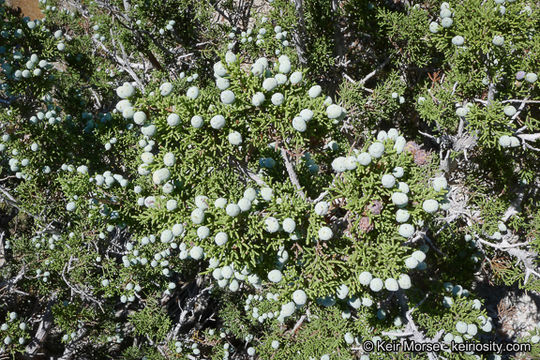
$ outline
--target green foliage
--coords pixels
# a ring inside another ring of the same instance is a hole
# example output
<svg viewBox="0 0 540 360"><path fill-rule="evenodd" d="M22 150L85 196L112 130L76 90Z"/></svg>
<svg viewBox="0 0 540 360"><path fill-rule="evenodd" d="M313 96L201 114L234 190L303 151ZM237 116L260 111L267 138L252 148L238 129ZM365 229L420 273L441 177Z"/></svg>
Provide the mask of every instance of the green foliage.
<svg viewBox="0 0 540 360"><path fill-rule="evenodd" d="M29 20L1 4L0 89L0 196L4 203L0 220L0 317L0 353L32 358L30 342L52 357L73 351L97 358L176 359L425 359L427 354L363 352L362 342L416 338L480 342L494 335L496 322L487 315L488 305L474 289L480 272L489 282L540 292L537 255L540 250L540 212L538 208L538 88L540 8L535 3L469 0L450 4L431 1L414 5L408 3L306 0L301 2L278 0L263 4L226 1L83 1L63 9L63 1L41 1L45 20ZM444 353L445 359L492 359L486 354ZM49 318L47 342L36 338ZM524 339L537 343L537 331Z"/></svg>
<svg viewBox="0 0 540 360"><path fill-rule="evenodd" d="M129 320L134 326L134 332L138 335L149 336L152 341L162 341L166 335L172 322L163 309L154 301L148 301L143 309L134 313L129 316Z"/></svg>

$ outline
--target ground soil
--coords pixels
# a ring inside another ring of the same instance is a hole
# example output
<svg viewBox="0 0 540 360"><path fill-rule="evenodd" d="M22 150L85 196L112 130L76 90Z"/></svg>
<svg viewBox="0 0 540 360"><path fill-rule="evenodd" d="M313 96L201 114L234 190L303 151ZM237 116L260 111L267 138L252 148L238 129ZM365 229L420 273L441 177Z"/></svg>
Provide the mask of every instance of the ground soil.
<svg viewBox="0 0 540 360"><path fill-rule="evenodd" d="M7 4L15 8L19 7L22 11L22 15L30 17L30 19L40 19L44 17L44 16L40 9L38 0L7 0Z"/></svg>

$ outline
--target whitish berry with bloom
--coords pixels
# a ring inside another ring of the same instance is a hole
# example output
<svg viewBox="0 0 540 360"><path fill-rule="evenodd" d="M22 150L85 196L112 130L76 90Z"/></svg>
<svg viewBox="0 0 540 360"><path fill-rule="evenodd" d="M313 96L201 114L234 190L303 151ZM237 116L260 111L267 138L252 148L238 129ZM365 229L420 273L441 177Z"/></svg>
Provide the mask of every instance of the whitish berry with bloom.
<svg viewBox="0 0 540 360"><path fill-rule="evenodd" d="M353 170L357 168L357 162L355 157L353 156L346 156L344 160L344 165L347 171L348 170Z"/></svg>
<svg viewBox="0 0 540 360"><path fill-rule="evenodd" d="M194 260L198 260L202 258L203 254L203 250L201 247L197 246L196 246L192 248L191 249L189 253L190 257L194 259Z"/></svg>
<svg viewBox="0 0 540 360"><path fill-rule="evenodd" d="M238 201L238 205L240 208L242 212L249 211L251 208L251 200L248 200L250 199L243 197L245 198L242 198Z"/></svg>
<svg viewBox="0 0 540 360"><path fill-rule="evenodd" d="M159 185L167 181L170 177L170 171L166 168L162 168L160 169L155 171L153 175L153 180L154 184Z"/></svg>
<svg viewBox="0 0 540 360"><path fill-rule="evenodd" d="M467 332L467 323L466 323L462 321L458 321L456 324L456 329L458 332L463 334Z"/></svg>
<svg viewBox="0 0 540 360"><path fill-rule="evenodd" d="M292 297L293 300L295 304L301 306L305 305L307 301L307 297L306 293L302 290L297 290L293 292Z"/></svg>
<svg viewBox="0 0 540 360"><path fill-rule="evenodd" d="M467 334L471 336L475 336L477 334L478 330L477 326L474 324L468 324L467 327Z"/></svg>
<svg viewBox="0 0 540 360"><path fill-rule="evenodd" d="M452 16L452 14L451 10L447 8L442 8L440 12L440 17L443 18L448 18Z"/></svg>
<svg viewBox="0 0 540 360"><path fill-rule="evenodd" d="M397 177L395 178L399 178L403 177L404 173L404 169L401 167L395 167L392 172L393 176Z"/></svg>
<svg viewBox="0 0 540 360"><path fill-rule="evenodd" d="M423 251L419 250L415 250L411 256L420 262L424 261L426 257L426 255Z"/></svg>
<svg viewBox="0 0 540 360"><path fill-rule="evenodd" d="M517 147L521 144L520 143L518 138L514 136L510 136L510 146L513 147Z"/></svg>
<svg viewBox="0 0 540 360"><path fill-rule="evenodd" d="M228 204L226 207L226 211L227 215L232 216L230 217L235 217L239 215L241 211L240 207L236 204Z"/></svg>
<svg viewBox="0 0 540 360"><path fill-rule="evenodd" d="M334 171L338 173L345 172L343 171L347 170L346 163L346 158L341 156L332 161L331 165Z"/></svg>
<svg viewBox="0 0 540 360"><path fill-rule="evenodd" d="M215 235L214 239L215 243L219 246L223 246L228 240L228 235L224 232L219 232Z"/></svg>
<svg viewBox="0 0 540 360"><path fill-rule="evenodd" d="M302 73L297 71L291 74L290 79L291 84L297 84L301 82L302 80Z"/></svg>
<svg viewBox="0 0 540 360"><path fill-rule="evenodd" d="M182 224L174 224L172 228L172 232L174 236L179 236L183 233L184 229L184 228Z"/></svg>
<svg viewBox="0 0 540 360"><path fill-rule="evenodd" d="M407 257L409 258L405 259L405 264L407 268L413 269L417 267L419 263L419 262L416 258L412 257Z"/></svg>
<svg viewBox="0 0 540 360"><path fill-rule="evenodd" d="M337 295L338 299L344 300L349 294L349 288L347 285L343 284L341 284L338 288L336 292L336 297Z"/></svg>
<svg viewBox="0 0 540 360"><path fill-rule="evenodd" d="M241 144L242 142L242 137L240 133L236 131L232 132L228 135L228 140L232 145L237 146Z"/></svg>
<svg viewBox="0 0 540 360"><path fill-rule="evenodd" d="M308 96L311 98L315 98L319 96L321 94L322 90L321 86L317 85L313 85L308 91Z"/></svg>
<svg viewBox="0 0 540 360"><path fill-rule="evenodd" d="M224 127L225 125L225 118L221 115L216 115L211 118L210 123L211 127L217 130L218 130Z"/></svg>
<svg viewBox="0 0 540 360"><path fill-rule="evenodd" d="M358 163L364 166L366 166L370 164L371 160L372 159L370 154L365 152L361 152L357 157L357 159Z"/></svg>
<svg viewBox="0 0 540 360"><path fill-rule="evenodd" d="M399 192L394 192L391 197L392 198L392 202L397 206L400 207L404 206L408 204L408 197L406 194Z"/></svg>
<svg viewBox="0 0 540 360"><path fill-rule="evenodd" d="M123 99L126 99L130 97L135 93L135 89L134 88L130 83L126 82L124 84L116 89L116 92L119 97Z"/></svg>
<svg viewBox="0 0 540 360"><path fill-rule="evenodd" d="M493 45L498 46L502 46L504 43L504 37L499 35L495 35L492 41Z"/></svg>
<svg viewBox="0 0 540 360"><path fill-rule="evenodd" d="M396 212L396 221L400 223L403 223L408 221L410 217L410 215L408 211L403 209L398 209Z"/></svg>
<svg viewBox="0 0 540 360"><path fill-rule="evenodd" d="M406 238L407 238L411 237L414 233L415 229L414 228L411 224L405 223L406 224L401 224L398 231L400 235Z"/></svg>
<svg viewBox="0 0 540 360"><path fill-rule="evenodd" d="M230 87L230 82L228 79L219 77L219 78L216 79L215 84L216 82L216 87L220 90L225 90Z"/></svg>
<svg viewBox="0 0 540 360"><path fill-rule="evenodd" d="M203 123L203 119L202 117L198 115L194 115L191 119L191 126L195 128L199 128L202 127Z"/></svg>
<svg viewBox="0 0 540 360"><path fill-rule="evenodd" d="M278 106L282 104L284 100L284 95L280 93L276 93L272 95L271 100L272 104L273 104L276 106Z"/></svg>
<svg viewBox="0 0 540 360"><path fill-rule="evenodd" d="M533 83L537 81L538 77L536 73L527 73L525 76L525 80L530 83Z"/></svg>
<svg viewBox="0 0 540 360"><path fill-rule="evenodd" d="M373 158L379 158L383 155L385 148L383 144L379 142L374 142L374 143L370 145L368 149L369 155Z"/></svg>
<svg viewBox="0 0 540 360"><path fill-rule="evenodd" d="M326 215L328 213L329 205L327 202L323 201L316 203L314 210L317 215L322 216Z"/></svg>
<svg viewBox="0 0 540 360"><path fill-rule="evenodd" d="M318 232L318 236L321 241L326 241L331 239L333 235L333 234L332 230L328 227L326 226L324 226L320 228Z"/></svg>
<svg viewBox="0 0 540 360"><path fill-rule="evenodd" d="M191 99L194 100L198 98L199 94L199 88L195 86L189 87L186 93L186 96Z"/></svg>
<svg viewBox="0 0 540 360"><path fill-rule="evenodd" d="M169 82L165 82L167 83L162 84L159 89L162 96L166 96L170 95L173 89L173 85Z"/></svg>
<svg viewBox="0 0 540 360"><path fill-rule="evenodd" d="M262 92L258 92L253 95L252 100L251 102L253 106L259 107L260 106L264 103L265 99L265 95Z"/></svg>
<svg viewBox="0 0 540 360"><path fill-rule="evenodd" d="M452 43L457 46L460 46L464 44L464 40L463 36L459 35L452 37Z"/></svg>
<svg viewBox="0 0 540 360"><path fill-rule="evenodd" d="M173 240L173 234L171 230L167 229L163 231L162 231L160 235L160 241L163 243L167 243Z"/></svg>
<svg viewBox="0 0 540 360"><path fill-rule="evenodd" d="M197 236L201 239L205 239L210 235L210 231L208 227L206 226L202 226L197 229Z"/></svg>
<svg viewBox="0 0 540 360"><path fill-rule="evenodd" d="M370 281L369 285L370 289L375 292L379 292L383 288L384 284L381 278L374 278Z"/></svg>
<svg viewBox="0 0 540 360"><path fill-rule="evenodd" d="M154 154L153 154L150 152L146 151L141 154L141 160L146 164L150 164L154 162Z"/></svg>
<svg viewBox="0 0 540 360"><path fill-rule="evenodd" d="M503 110L506 116L511 117L516 114L517 110L514 106L510 105L506 106L505 106Z"/></svg>
<svg viewBox="0 0 540 360"><path fill-rule="evenodd" d="M268 278L271 282L276 283L280 282L282 279L282 274L280 270L274 269L275 270L271 270L268 274Z"/></svg>
<svg viewBox="0 0 540 360"><path fill-rule="evenodd" d="M174 211L177 207L177 200L171 199L167 201L166 206L167 210L170 211Z"/></svg>
<svg viewBox="0 0 540 360"><path fill-rule="evenodd" d="M227 51L225 55L225 62L226 60L227 64L231 64L235 62L236 62L237 58L235 54L231 51Z"/></svg>
<svg viewBox="0 0 540 360"><path fill-rule="evenodd" d="M300 116L305 122L309 122L313 117L314 114L312 110L308 109L302 109L304 110L300 111Z"/></svg>
<svg viewBox="0 0 540 360"><path fill-rule="evenodd" d="M88 172L88 167L86 165L82 165L78 167L77 168L77 172L83 174L89 173Z"/></svg>
<svg viewBox="0 0 540 360"><path fill-rule="evenodd" d="M429 199L424 201L422 206L425 212L430 213L430 214L434 213L438 210L439 206L439 204L437 200L431 199Z"/></svg>
<svg viewBox="0 0 540 360"><path fill-rule="evenodd" d="M227 71L220 60L219 62L215 63L213 67L214 72L216 76L222 77L226 76L227 72Z"/></svg>
<svg viewBox="0 0 540 360"><path fill-rule="evenodd" d="M299 132L304 132L307 128L305 120L301 117L295 117L292 122L292 125L295 130Z"/></svg>
<svg viewBox="0 0 540 360"><path fill-rule="evenodd" d="M283 74L276 74L275 76L275 80L276 80L278 85L284 85L287 81L287 76Z"/></svg>
<svg viewBox="0 0 540 360"><path fill-rule="evenodd" d="M279 223L277 219L273 217L268 217L270 218L265 219L265 227L266 231L270 233L274 233L278 231L279 229Z"/></svg>
<svg viewBox="0 0 540 360"><path fill-rule="evenodd" d="M499 138L498 142L500 146L506 148L506 147L510 147L511 143L511 139L510 136L506 135L503 135Z"/></svg>
<svg viewBox="0 0 540 360"><path fill-rule="evenodd" d="M456 115L461 116L459 117L464 117L468 114L469 110L465 107L458 107L456 110Z"/></svg>
<svg viewBox="0 0 540 360"><path fill-rule="evenodd" d="M278 83L276 79L274 78L268 78L264 80L262 85L264 90L268 91L272 91L274 88L278 86Z"/></svg>
<svg viewBox="0 0 540 360"><path fill-rule="evenodd" d="M163 160L164 164L169 167L174 166L176 162L176 159L174 154L175 153L169 152L165 154Z"/></svg>
<svg viewBox="0 0 540 360"><path fill-rule="evenodd" d="M257 61L253 65L252 63L251 70L252 74L258 77L262 75L264 73L265 69L265 67L263 63Z"/></svg>
<svg viewBox="0 0 540 360"><path fill-rule="evenodd" d="M402 274L399 276L398 283L400 288L405 289L410 289L412 285L411 282L410 276L406 274Z"/></svg>
<svg viewBox="0 0 540 360"><path fill-rule="evenodd" d="M195 198L195 204L198 208L203 209L203 210L208 209L209 205L208 204L208 197L203 195L197 195Z"/></svg>
<svg viewBox="0 0 540 360"><path fill-rule="evenodd" d="M394 148L398 154L403 152L404 149L406 144L406 139L402 136L398 136L395 141Z"/></svg>
<svg viewBox="0 0 540 360"><path fill-rule="evenodd" d="M200 224L204 221L205 215L204 210L199 208L197 208L193 210L191 214L191 219L194 224Z"/></svg>
<svg viewBox="0 0 540 360"><path fill-rule="evenodd" d="M408 185L402 181L400 181L398 185L398 190L403 193L407 194L409 191L409 185Z"/></svg>
<svg viewBox="0 0 540 360"><path fill-rule="evenodd" d="M381 181L384 188L390 188L394 187L396 181L394 176L389 174L384 174Z"/></svg>
<svg viewBox="0 0 540 360"><path fill-rule="evenodd" d="M335 119L339 118L342 114L342 109L339 105L333 104L327 107L326 112L326 113L329 119Z"/></svg>
<svg viewBox="0 0 540 360"><path fill-rule="evenodd" d="M146 114L142 111L138 111L133 114L133 119L134 123L138 125L142 125L146 122L147 118Z"/></svg>
<svg viewBox="0 0 540 360"><path fill-rule="evenodd" d="M141 132L142 134L147 136L150 137L154 136L154 135L156 131L156 126L154 125L149 125L141 128Z"/></svg>
<svg viewBox="0 0 540 360"><path fill-rule="evenodd" d="M291 64L289 59L288 56L284 55L282 55L278 58L279 66L279 72L283 74L289 73L291 69Z"/></svg>
<svg viewBox="0 0 540 360"><path fill-rule="evenodd" d="M372 274L369 272L365 271L361 273L360 274L358 278L360 283L361 284L365 286L369 285L371 281L373 278Z"/></svg>
<svg viewBox="0 0 540 360"><path fill-rule="evenodd" d="M399 290L399 286L398 281L392 278L389 278L385 280L385 288L389 291L395 291Z"/></svg>
<svg viewBox="0 0 540 360"><path fill-rule="evenodd" d="M284 231L288 233L292 233L295 231L296 225L294 219L290 218L285 218L283 221L282 226Z"/></svg>
<svg viewBox="0 0 540 360"><path fill-rule="evenodd" d="M264 187L266 188L262 188L260 193L262 198L267 201L269 201L272 199L273 195L273 190L270 188L268 187Z"/></svg>
<svg viewBox="0 0 540 360"><path fill-rule="evenodd" d="M225 104L232 104L235 100L235 94L230 90L226 90L221 92L220 97L221 101Z"/></svg>
<svg viewBox="0 0 540 360"><path fill-rule="evenodd" d="M437 177L433 179L433 183L432 185L435 191L439 191L447 189L447 185L448 186L446 178L441 176L442 177Z"/></svg>
<svg viewBox="0 0 540 360"><path fill-rule="evenodd" d="M447 28L451 27L453 23L453 19L449 17L448 17L441 19L441 26L445 28Z"/></svg>
<svg viewBox="0 0 540 360"><path fill-rule="evenodd" d="M378 132L377 136L377 140L381 142L384 142L388 137L387 133L385 132L387 131L382 130Z"/></svg>

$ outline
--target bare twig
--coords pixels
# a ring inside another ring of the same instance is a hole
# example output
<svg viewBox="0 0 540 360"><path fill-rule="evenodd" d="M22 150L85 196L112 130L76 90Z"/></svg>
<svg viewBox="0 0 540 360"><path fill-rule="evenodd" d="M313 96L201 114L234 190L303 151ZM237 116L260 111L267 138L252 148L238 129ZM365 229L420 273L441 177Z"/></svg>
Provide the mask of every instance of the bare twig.
<svg viewBox="0 0 540 360"><path fill-rule="evenodd" d="M28 358L32 358L42 346L53 324L52 306L55 304L57 298L57 294L55 291L51 296L46 306L45 312L40 322L38 329L30 343L26 346L25 350L25 354Z"/></svg>
<svg viewBox="0 0 540 360"><path fill-rule="evenodd" d="M525 189L523 185L519 185L515 190L516 196L514 200L513 200L508 208L505 212L501 220L505 222L511 217L516 214L520 211L521 204L523 200L525 193Z"/></svg>
<svg viewBox="0 0 540 360"><path fill-rule="evenodd" d="M17 283L23 278L26 272L26 268L25 264L23 264L17 275L11 279L4 281L0 282L0 291L7 289L9 293L9 291L17 292L14 288ZM2 232L2 236L3 238L3 234Z"/></svg>
<svg viewBox="0 0 540 360"><path fill-rule="evenodd" d="M418 132L423 135L435 141L437 144L440 143L440 142L439 138L436 137L430 134L423 132L419 130Z"/></svg>
<svg viewBox="0 0 540 360"><path fill-rule="evenodd" d="M530 104L528 103L535 104L540 104L540 100L519 99L518 99L507 99L509 100L504 100L500 103L521 103Z"/></svg>
<svg viewBox="0 0 540 360"><path fill-rule="evenodd" d="M79 295L84 299L86 300L86 299L91 301L99 306L99 307L103 312L103 301L99 300L91 295L87 292L72 284L68 281L66 276L66 272L70 272L68 271L71 270L71 265L75 257L71 256L68 262L64 267L61 275L63 280L70 289L75 293Z"/></svg>
<svg viewBox="0 0 540 360"><path fill-rule="evenodd" d="M488 107L493 102L495 94L495 83L494 85L491 81L488 86L487 103Z"/></svg>
<svg viewBox="0 0 540 360"><path fill-rule="evenodd" d="M540 139L540 133L537 133L533 134L518 134L517 136L522 139L526 141L531 141L533 142L539 139Z"/></svg>
<svg viewBox="0 0 540 360"><path fill-rule="evenodd" d="M392 336L397 337L408 337L413 335L413 333L411 332L387 332L385 331L381 333L382 335L392 337Z"/></svg>
<svg viewBox="0 0 540 360"><path fill-rule="evenodd" d="M88 331L87 329L83 327L77 331L76 335L66 346L62 355L58 360L71 360L74 356L76 353L78 349L78 345L80 344L80 340L84 338L84 337Z"/></svg>
<svg viewBox="0 0 540 360"><path fill-rule="evenodd" d="M363 79L359 80L359 83L363 85L364 84L371 78L377 74L380 71L387 65L391 58L392 57L387 57L383 62L376 67L373 71L366 75Z"/></svg>
<svg viewBox="0 0 540 360"><path fill-rule="evenodd" d="M298 321L297 321L295 325L291 331L292 334L295 334L296 332L300 327L303 323L306 318L306 315L302 315Z"/></svg>
<svg viewBox="0 0 540 360"><path fill-rule="evenodd" d="M327 191L325 191L321 193L317 198L312 201L315 203L316 203L320 201L327 195L328 195L329 192Z"/></svg>
<svg viewBox="0 0 540 360"><path fill-rule="evenodd" d="M290 179L292 183L297 189L297 190L301 197L305 200L306 196L302 189L297 177L297 176L291 163L288 158L288 156L285 149L281 147L281 153L282 157L284 160L287 171Z"/></svg>
<svg viewBox="0 0 540 360"><path fill-rule="evenodd" d="M487 241L480 238L478 238L477 241L478 242L485 245L495 248L499 250L507 250L511 248L515 248L523 246L527 246L531 244L528 242L522 243L510 244L506 241L504 240L499 244L492 243Z"/></svg>
<svg viewBox="0 0 540 360"><path fill-rule="evenodd" d="M305 43L306 34L304 13L303 4L303 0L294 0L296 13L298 19L298 23L293 34L293 37L299 60L300 64L306 65L307 60L305 54L306 50Z"/></svg>
<svg viewBox="0 0 540 360"><path fill-rule="evenodd" d="M476 242L481 244L489 246L501 251L504 251L518 260L517 264L522 263L525 269L525 276L523 285L526 285L531 274L540 278L540 274L537 267L535 265L535 259L538 255L532 251L522 250L524 249L518 249L518 247L530 245L528 242L524 243L510 244L504 240L499 244L494 244L484 240L477 237Z"/></svg>
<svg viewBox="0 0 540 360"><path fill-rule="evenodd" d="M266 187L267 185L259 176L251 171L247 166L243 164L238 160L230 156L229 161L233 167L235 169L239 172L246 178L248 178L254 181L260 186L264 186Z"/></svg>

